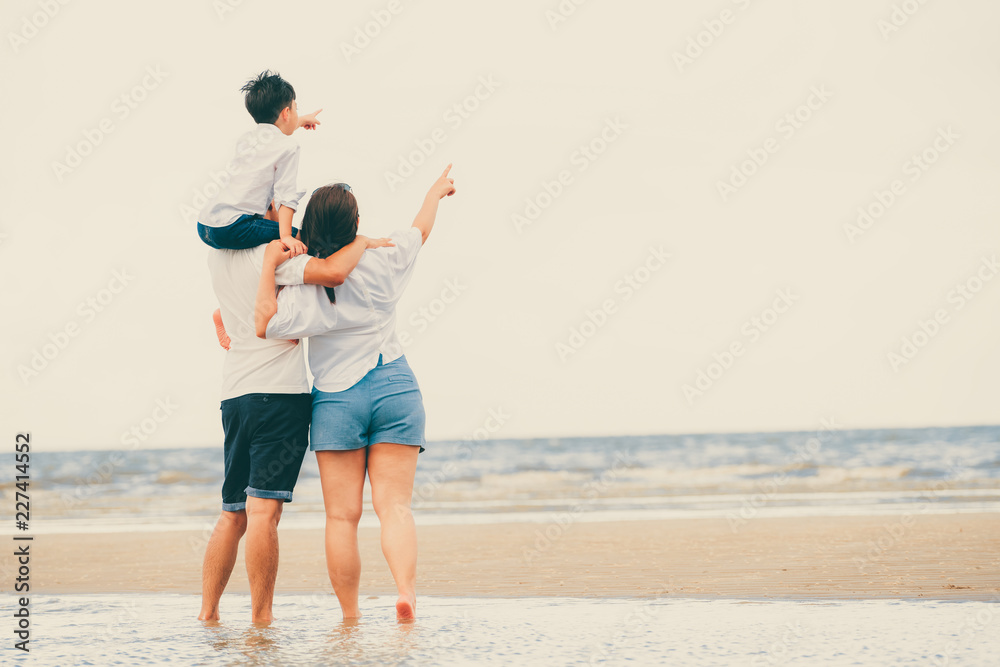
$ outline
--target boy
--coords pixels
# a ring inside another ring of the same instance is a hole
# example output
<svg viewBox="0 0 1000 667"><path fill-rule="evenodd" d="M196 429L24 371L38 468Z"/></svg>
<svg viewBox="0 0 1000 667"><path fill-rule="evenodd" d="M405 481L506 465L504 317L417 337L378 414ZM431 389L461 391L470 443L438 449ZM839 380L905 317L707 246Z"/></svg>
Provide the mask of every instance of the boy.
<svg viewBox="0 0 1000 667"><path fill-rule="evenodd" d="M218 249L244 249L279 239L295 256L305 251L304 245L293 236L292 219L303 193L296 188L299 153L299 146L287 138L298 128L315 129L321 123L315 118L322 109L299 118L294 88L278 74L265 71L242 87L245 97L245 106L258 125L238 141L235 163L238 167L231 179L202 210L198 226L199 234L206 244ZM271 217L267 215L273 201L277 208Z"/></svg>
<svg viewBox="0 0 1000 667"><path fill-rule="evenodd" d="M258 125L255 129L243 135L238 142L230 181L208 202L200 213L198 225L199 237L212 248L238 250L255 247L277 239L295 256L306 252L306 247L296 238L297 230L292 227L292 218L305 191L298 191L296 184L300 148L289 138L297 128L315 129L320 123L315 116L323 109L299 118L294 88L278 74L266 70L240 88L245 94L245 106ZM228 351L231 342L222 325L221 313L217 310L213 315L220 344Z"/></svg>

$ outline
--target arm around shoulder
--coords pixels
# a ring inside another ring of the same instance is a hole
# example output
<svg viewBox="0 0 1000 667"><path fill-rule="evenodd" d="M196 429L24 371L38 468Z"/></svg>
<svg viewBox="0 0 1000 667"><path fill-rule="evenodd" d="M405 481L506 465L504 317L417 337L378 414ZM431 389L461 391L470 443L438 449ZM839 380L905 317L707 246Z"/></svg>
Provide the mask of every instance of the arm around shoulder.
<svg viewBox="0 0 1000 667"><path fill-rule="evenodd" d="M387 238L374 239L358 234L353 242L325 259L311 258L305 266L303 282L333 288L341 285L345 282L348 275L355 269L366 250L383 247L390 247L394 245L391 239Z"/></svg>
<svg viewBox="0 0 1000 667"><path fill-rule="evenodd" d="M319 285L326 287L337 287L343 284L350 273L356 267L368 245L368 241L366 237L359 235L353 242L328 257L323 259L311 258L305 266L304 275L304 283Z"/></svg>

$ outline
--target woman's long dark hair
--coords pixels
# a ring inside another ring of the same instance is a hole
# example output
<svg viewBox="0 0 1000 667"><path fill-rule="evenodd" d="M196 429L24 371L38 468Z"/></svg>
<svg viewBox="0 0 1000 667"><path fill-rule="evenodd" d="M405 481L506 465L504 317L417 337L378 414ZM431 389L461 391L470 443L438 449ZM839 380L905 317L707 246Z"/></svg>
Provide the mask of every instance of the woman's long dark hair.
<svg viewBox="0 0 1000 667"><path fill-rule="evenodd" d="M306 208L302 222L302 241L308 248L309 254L321 259L326 258L353 242L357 236L359 213L356 198L347 185L339 183L320 187L314 191ZM334 288L326 287L326 292L331 302L336 303Z"/></svg>

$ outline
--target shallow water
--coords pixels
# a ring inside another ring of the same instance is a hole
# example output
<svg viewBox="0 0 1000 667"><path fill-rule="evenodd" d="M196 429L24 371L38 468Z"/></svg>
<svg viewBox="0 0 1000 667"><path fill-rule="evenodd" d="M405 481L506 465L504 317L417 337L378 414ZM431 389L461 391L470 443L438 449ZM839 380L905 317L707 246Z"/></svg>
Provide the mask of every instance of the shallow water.
<svg viewBox="0 0 1000 667"><path fill-rule="evenodd" d="M222 601L223 622L211 626L194 620L200 600L193 596L147 594L39 596L32 605L33 633L31 654L14 656L21 665L218 665L453 664L484 663L530 665L577 664L767 665L879 665L883 664L996 665L1000 651L1000 602L878 601L755 601L660 599L493 598L420 598L419 618L410 624L395 621L392 598L384 596L362 601L363 619L355 623L342 622L333 596L279 595L275 602L276 624L264 629L249 625L249 597L229 594ZM14 652L5 647L5 662Z"/></svg>

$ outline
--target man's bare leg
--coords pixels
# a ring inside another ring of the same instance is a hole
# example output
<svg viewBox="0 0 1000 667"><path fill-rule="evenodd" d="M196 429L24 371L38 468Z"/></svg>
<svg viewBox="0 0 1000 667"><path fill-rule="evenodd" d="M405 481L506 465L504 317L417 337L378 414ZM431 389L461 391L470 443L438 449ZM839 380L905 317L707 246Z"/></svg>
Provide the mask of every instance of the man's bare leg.
<svg viewBox="0 0 1000 667"><path fill-rule="evenodd" d="M366 448L348 451L318 451L317 455L326 512L326 528L325 537L327 566L330 580L339 601L344 619L356 619L361 617L358 600L361 565L357 536L358 524L362 514L363 491L366 468Z"/></svg>
<svg viewBox="0 0 1000 667"><path fill-rule="evenodd" d="M381 443L370 446L368 457L368 474L372 489L372 501L381 526L381 542L382 550L398 589L399 596L396 605L397 617L401 619L411 619L415 617L416 600L415 589L417 554L417 536L411 509L411 498L419 448L415 446L387 443Z"/></svg>
<svg viewBox="0 0 1000 667"><path fill-rule="evenodd" d="M203 566L203 595L201 611L198 618L203 621L219 621L219 601L224 591L236 562L239 543L247 528L247 516L245 510L235 512L223 511L214 529L207 546Z"/></svg>
<svg viewBox="0 0 1000 667"><path fill-rule="evenodd" d="M256 624L268 624L273 621L272 604L279 557L277 527L280 520L283 504L282 500L247 497L247 512L246 548L245 560L251 590L252 622Z"/></svg>

